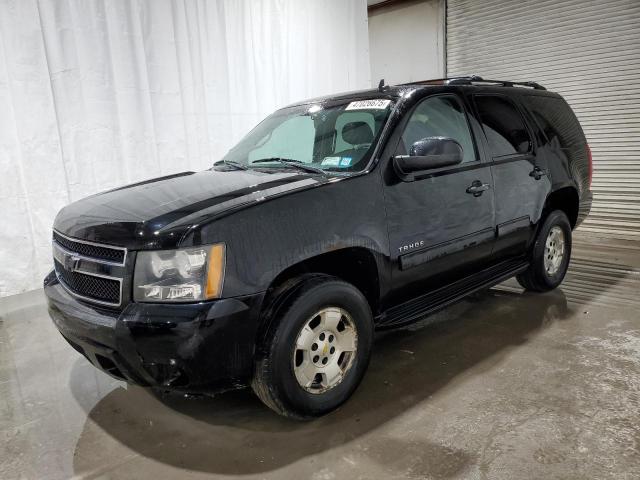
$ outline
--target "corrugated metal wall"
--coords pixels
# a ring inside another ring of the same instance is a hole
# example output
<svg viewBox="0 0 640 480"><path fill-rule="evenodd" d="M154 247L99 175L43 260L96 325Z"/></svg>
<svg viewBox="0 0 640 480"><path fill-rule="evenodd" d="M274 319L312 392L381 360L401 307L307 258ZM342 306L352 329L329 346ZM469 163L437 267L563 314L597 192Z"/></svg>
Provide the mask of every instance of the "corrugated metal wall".
<svg viewBox="0 0 640 480"><path fill-rule="evenodd" d="M447 0L447 76L475 74L488 78L522 81L533 80L563 95L579 117L592 150L595 168L593 186L595 198L592 213L580 230L598 235L640 240L640 0L545 0L541 1L501 0Z"/></svg>

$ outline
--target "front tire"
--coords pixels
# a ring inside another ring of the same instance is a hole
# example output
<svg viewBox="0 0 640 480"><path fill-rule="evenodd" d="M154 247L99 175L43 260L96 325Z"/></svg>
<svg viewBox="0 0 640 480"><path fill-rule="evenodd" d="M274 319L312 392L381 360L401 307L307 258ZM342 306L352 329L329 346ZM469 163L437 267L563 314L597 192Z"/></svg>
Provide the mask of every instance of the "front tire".
<svg viewBox="0 0 640 480"><path fill-rule="evenodd" d="M294 291L283 292L282 296L286 298L266 321L271 321L262 345L259 350L252 387L257 396L271 409L284 416L305 419L323 415L337 408L349 398L360 382L368 365L373 337L373 324L371 311L365 298L359 290L352 285L333 277L321 275L309 278L296 286Z"/></svg>
<svg viewBox="0 0 640 480"><path fill-rule="evenodd" d="M554 210L547 216L537 235L533 246L528 270L516 277L520 285L527 290L539 292L544 292L554 289L561 284L565 276L570 260L572 240L572 233L569 221L565 213L560 210Z"/></svg>

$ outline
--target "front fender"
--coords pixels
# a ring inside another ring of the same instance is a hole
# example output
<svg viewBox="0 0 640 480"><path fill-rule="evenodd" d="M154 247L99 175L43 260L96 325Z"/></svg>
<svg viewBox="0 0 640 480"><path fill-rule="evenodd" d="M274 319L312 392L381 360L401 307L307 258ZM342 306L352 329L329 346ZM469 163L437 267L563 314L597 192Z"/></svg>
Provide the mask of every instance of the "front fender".
<svg viewBox="0 0 640 480"><path fill-rule="evenodd" d="M223 291L224 297L250 294L265 291L277 276L291 266L326 253L352 247L364 248L372 252L376 258L384 259L389 253L386 219L379 175L367 174L266 201L203 226L201 232L202 244L212 240L225 242L227 249L227 261Z"/></svg>

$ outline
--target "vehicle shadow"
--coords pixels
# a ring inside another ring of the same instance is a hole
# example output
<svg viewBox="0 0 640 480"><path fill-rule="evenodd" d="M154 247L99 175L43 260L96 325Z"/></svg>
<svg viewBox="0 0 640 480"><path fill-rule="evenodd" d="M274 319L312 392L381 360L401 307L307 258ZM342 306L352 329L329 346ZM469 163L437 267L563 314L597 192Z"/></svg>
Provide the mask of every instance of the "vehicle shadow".
<svg viewBox="0 0 640 480"><path fill-rule="evenodd" d="M117 388L106 395L90 410L74 454L74 471L79 475L122 463L122 459L133 452L165 464L197 471L222 474L252 474L268 472L283 467L308 456L339 447L368 433L417 406L424 409L432 396L469 370L476 372L490 369L512 348L525 343L543 329L572 315L562 290L541 294L515 293L493 289L473 296L419 323L400 330L384 332L377 336L370 368L354 396L338 411L311 422L297 422L280 417L262 405L249 390L231 392L212 398L156 397L148 390L137 387ZM368 448L360 452L386 468L404 460L397 455L411 455L413 470L444 478L458 475L474 462L474 454L418 440L400 446L397 438L377 438L367 437ZM75 398L82 396L81 385L72 383ZM105 442L105 433L117 442Z"/></svg>

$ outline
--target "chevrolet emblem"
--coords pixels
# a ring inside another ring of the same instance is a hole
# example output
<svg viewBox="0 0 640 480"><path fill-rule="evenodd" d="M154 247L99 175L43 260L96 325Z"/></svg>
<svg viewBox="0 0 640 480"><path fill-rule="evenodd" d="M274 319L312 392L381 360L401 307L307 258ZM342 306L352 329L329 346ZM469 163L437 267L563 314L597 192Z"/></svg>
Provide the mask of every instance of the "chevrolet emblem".
<svg viewBox="0 0 640 480"><path fill-rule="evenodd" d="M66 271L72 272L76 271L78 267L80 262L80 258L76 256L72 255L66 255L64 261L64 267Z"/></svg>

